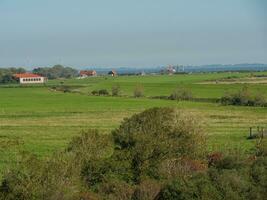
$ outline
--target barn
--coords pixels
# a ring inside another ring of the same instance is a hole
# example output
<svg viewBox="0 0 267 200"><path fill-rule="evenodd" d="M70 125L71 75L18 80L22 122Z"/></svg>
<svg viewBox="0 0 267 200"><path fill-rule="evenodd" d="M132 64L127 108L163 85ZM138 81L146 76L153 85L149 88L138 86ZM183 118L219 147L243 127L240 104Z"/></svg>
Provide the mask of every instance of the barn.
<svg viewBox="0 0 267 200"><path fill-rule="evenodd" d="M84 78L88 77L97 76L97 72L94 70L84 70L80 71L80 78Z"/></svg>
<svg viewBox="0 0 267 200"><path fill-rule="evenodd" d="M44 77L36 74L30 73L23 73L19 74L16 74L15 73L14 78L18 80L20 84L38 84L47 82L47 77Z"/></svg>

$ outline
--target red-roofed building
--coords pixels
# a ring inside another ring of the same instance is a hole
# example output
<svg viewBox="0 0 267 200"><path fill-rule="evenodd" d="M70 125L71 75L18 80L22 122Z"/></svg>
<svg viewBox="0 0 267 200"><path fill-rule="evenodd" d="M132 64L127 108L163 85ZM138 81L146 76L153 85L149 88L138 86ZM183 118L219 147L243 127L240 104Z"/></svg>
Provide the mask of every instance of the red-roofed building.
<svg viewBox="0 0 267 200"><path fill-rule="evenodd" d="M20 74L14 74L14 78L18 80L20 84L28 84L43 83L47 82L47 78L36 74L28 73L22 73Z"/></svg>
<svg viewBox="0 0 267 200"><path fill-rule="evenodd" d="M95 70L84 70L80 71L80 78L84 78L93 76L97 76L97 74Z"/></svg>

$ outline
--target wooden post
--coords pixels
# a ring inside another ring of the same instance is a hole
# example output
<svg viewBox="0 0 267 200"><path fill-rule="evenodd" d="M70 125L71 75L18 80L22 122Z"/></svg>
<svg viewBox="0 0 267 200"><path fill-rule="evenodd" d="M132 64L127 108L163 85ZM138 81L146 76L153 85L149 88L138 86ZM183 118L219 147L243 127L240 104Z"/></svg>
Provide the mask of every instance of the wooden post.
<svg viewBox="0 0 267 200"><path fill-rule="evenodd" d="M250 134L250 138L252 138L252 127L250 127L249 134Z"/></svg>

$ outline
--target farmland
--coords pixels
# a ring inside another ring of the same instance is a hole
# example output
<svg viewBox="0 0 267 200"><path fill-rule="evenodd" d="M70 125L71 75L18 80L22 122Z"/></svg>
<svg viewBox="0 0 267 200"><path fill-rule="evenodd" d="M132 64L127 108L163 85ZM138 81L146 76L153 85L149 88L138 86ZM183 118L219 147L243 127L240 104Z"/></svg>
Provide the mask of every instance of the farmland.
<svg viewBox="0 0 267 200"><path fill-rule="evenodd" d="M4 85L0 87L0 165L2 170L11 164L19 151L29 151L41 157L49 156L54 152L63 149L73 136L80 135L83 130L92 129L100 129L105 135L110 130L118 126L123 118L127 117L151 107L175 107L186 110L194 114L202 121L207 133L209 148L213 150L226 150L230 148L236 148L244 152L250 151L253 146L254 140L247 140L248 130L249 126L267 126L267 108L257 107L227 106L223 106L218 103L203 102L195 101L175 101L160 99L153 99L150 97L163 96L168 96L178 85L192 90L194 97L199 98L220 98L226 91L235 91L243 87L243 83L220 84L208 83L211 81L234 77L236 79L244 79L252 75L249 73L217 73L215 74L205 74L177 75L169 76L165 75L145 76L97 77L78 80L74 79L53 80L49 81L48 85L32 86ZM109 92L115 83L121 87L122 93L120 97L102 96L92 96L91 91L98 89L107 89ZM248 87L254 92L259 92L267 98L267 85L255 82ZM61 86L63 85L75 88L75 93L67 93L51 90L51 86ZM144 98L133 98L132 94L136 85L142 85L144 88ZM254 75L267 75L267 73L262 72L258 72Z"/></svg>

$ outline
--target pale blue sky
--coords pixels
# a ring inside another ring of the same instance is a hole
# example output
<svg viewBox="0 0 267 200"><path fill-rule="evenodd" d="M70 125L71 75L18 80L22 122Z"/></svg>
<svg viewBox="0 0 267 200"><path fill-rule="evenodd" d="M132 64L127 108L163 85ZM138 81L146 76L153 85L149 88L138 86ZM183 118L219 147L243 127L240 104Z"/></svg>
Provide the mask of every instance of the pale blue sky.
<svg viewBox="0 0 267 200"><path fill-rule="evenodd" d="M50 66L57 63L76 67L87 66L108 66L112 67L121 66L156 66L170 64L192 64L196 65L218 63L226 64L233 63L267 63L267 0L261 0L0 0L0 67L15 66Z"/></svg>

